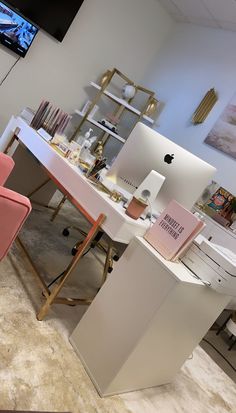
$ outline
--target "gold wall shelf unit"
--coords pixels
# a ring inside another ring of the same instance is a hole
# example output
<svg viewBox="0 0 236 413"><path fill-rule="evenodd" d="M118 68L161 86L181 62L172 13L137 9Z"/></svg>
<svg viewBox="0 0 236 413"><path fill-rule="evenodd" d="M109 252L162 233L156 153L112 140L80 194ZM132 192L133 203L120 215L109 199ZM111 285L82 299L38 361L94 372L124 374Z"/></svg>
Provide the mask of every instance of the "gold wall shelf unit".
<svg viewBox="0 0 236 413"><path fill-rule="evenodd" d="M206 94L195 111L192 117L192 120L193 124L198 124L203 123L206 118L214 106L218 99L218 97L217 93L214 88L211 88Z"/></svg>
<svg viewBox="0 0 236 413"><path fill-rule="evenodd" d="M156 110L158 101L155 97L155 93L152 91L136 84L118 69L114 68L111 70L107 70L101 77L98 83L90 82L90 85L98 91L88 108L85 114L78 110L75 112L81 116L81 121L70 139L74 139L81 129L85 122L88 122L94 125L102 131L100 136L98 137L98 141L102 141L104 145L109 137L119 140L121 143L125 143L126 139L113 132L109 129L97 122L90 114L93 113L93 109L99 102L103 95L110 99L117 104L113 115L119 119L119 123L121 122L121 118L124 112L128 111L136 115L136 120L131 124L132 130L138 121L144 120L151 125L154 125L154 120L151 116ZM132 85L135 89L135 94L131 99L126 100L110 92L108 88L113 80L116 74L124 84ZM145 97L144 102L141 109L138 109L132 104L137 92L142 92Z"/></svg>

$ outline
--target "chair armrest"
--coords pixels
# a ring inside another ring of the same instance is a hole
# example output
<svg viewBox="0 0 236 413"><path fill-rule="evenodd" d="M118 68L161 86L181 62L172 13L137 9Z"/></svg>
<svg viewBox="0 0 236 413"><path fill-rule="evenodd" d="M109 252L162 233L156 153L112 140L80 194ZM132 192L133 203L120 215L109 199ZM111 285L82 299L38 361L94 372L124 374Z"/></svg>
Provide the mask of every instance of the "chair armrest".
<svg viewBox="0 0 236 413"><path fill-rule="evenodd" d="M5 183L13 168L15 164L13 159L7 155L1 152L0 153L0 184L2 187Z"/></svg>

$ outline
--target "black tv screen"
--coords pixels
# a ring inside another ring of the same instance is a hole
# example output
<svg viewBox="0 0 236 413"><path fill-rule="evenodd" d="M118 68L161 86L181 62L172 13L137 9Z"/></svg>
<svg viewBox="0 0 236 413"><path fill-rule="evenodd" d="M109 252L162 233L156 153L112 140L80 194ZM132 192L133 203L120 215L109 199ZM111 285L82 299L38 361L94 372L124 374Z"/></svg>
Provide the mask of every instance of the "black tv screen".
<svg viewBox="0 0 236 413"><path fill-rule="evenodd" d="M7 0L7 3L11 6L20 11L20 13L50 34L58 40L62 41L74 18L81 6L84 0Z"/></svg>
<svg viewBox="0 0 236 413"><path fill-rule="evenodd" d="M0 42L7 47L15 52L23 58L26 54L38 30L38 28L28 21L5 4L0 1Z"/></svg>

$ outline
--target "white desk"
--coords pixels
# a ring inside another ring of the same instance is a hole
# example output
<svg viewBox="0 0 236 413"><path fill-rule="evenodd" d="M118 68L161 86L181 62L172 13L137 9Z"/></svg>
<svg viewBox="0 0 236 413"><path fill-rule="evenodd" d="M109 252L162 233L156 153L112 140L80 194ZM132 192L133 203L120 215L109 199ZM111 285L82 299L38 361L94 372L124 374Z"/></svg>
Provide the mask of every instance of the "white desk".
<svg viewBox="0 0 236 413"><path fill-rule="evenodd" d="M17 135L18 138L35 157L65 188L75 200L79 202L88 213L95 219L102 213L107 217L102 225L102 230L114 241L126 244L135 236L142 236L150 225L149 221L144 221L140 219L136 221L126 215L121 204L118 204L111 200L108 195L96 189L83 175L78 168L70 164L68 160L64 158L58 153L33 129L20 117L12 117L3 134L0 140L0 148L4 149L11 138L13 133L16 128L20 129Z"/></svg>
<svg viewBox="0 0 236 413"><path fill-rule="evenodd" d="M220 294L205 285L199 280L193 277L190 271L181 263L175 263L167 261L142 238L134 238L129 245L106 282L71 335L70 340L75 350L78 354L100 395L105 396L159 385L171 382L182 365L228 303L229 297Z"/></svg>
<svg viewBox="0 0 236 413"><path fill-rule="evenodd" d="M180 367L229 301L228 297L218 294L195 279L183 265L166 261L142 239L134 236L144 234L149 224L140 220L135 221L125 215L122 208L110 200L107 195L99 191L85 179L79 170L62 157L31 128L20 118L12 118L7 127L0 141L3 150L11 138L16 126L20 129L17 133L17 138L67 191L95 220L101 212L107 217L100 227L115 241L122 242L129 245L111 275L95 298L70 338L71 342L81 358L90 376L101 395L107 395L162 384L171 381ZM39 319L46 314L51 303L52 294L45 287L46 303Z"/></svg>
<svg viewBox="0 0 236 413"><path fill-rule="evenodd" d="M71 304L90 304L93 298L81 299L77 298L59 297L59 294L65 283L80 259L95 237L98 231L102 230L109 236L111 240L119 243L128 244L134 235L143 235L150 224L149 221L135 220L126 215L124 210L121 205L112 201L107 194L99 191L94 185L90 184L78 168L72 165L62 156L20 117L16 118L12 117L0 141L1 146L4 148L9 146L9 151L14 151L14 149L19 143L24 146L37 161L45 171L47 175L73 204L74 206L78 208L91 224L91 228L81 244L78 247L76 254L67 267L57 284L50 290L38 271L35 271L35 267L26 249L20 240L19 241L26 254L31 262L34 273L37 277L46 299L46 301L38 313L37 318L41 321L47 314L52 303ZM108 268L109 256L111 252L111 248L109 246L105 265L105 269ZM104 271L104 281L106 276L106 270ZM31 176L31 169L27 172Z"/></svg>

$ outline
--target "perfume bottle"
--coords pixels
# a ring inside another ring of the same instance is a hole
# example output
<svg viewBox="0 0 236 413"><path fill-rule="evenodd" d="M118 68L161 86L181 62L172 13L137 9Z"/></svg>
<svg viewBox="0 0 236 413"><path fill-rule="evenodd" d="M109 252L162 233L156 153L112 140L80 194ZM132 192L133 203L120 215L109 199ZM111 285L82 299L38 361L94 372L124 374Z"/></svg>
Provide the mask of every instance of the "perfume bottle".
<svg viewBox="0 0 236 413"><path fill-rule="evenodd" d="M82 146L80 153L79 164L80 168L85 172L88 172L94 165L95 160L96 160L95 156L92 155L90 151L90 148L97 138L97 136L89 137L88 137L90 134L92 130L90 130L87 134L86 138L83 143Z"/></svg>
<svg viewBox="0 0 236 413"><path fill-rule="evenodd" d="M84 134L86 135L79 135L77 139L76 140L76 141L80 146L82 148L85 142L85 141L89 139L91 134L93 131L93 129L91 128Z"/></svg>

